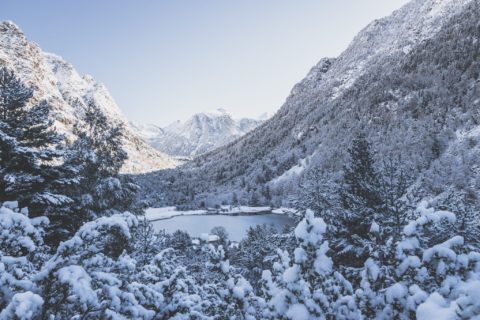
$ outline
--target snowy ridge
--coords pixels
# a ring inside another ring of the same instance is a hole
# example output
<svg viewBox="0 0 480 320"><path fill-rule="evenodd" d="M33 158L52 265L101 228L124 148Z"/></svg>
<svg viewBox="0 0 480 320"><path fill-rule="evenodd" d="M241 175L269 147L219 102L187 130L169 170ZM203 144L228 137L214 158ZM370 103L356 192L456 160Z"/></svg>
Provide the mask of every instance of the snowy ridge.
<svg viewBox="0 0 480 320"><path fill-rule="evenodd" d="M43 52L37 44L29 42L21 30L13 23L8 21L0 23L0 65L13 69L18 77L28 84L36 89L34 99L39 100L47 99L51 106L53 115L56 121L55 125L59 131L66 134L67 138L73 139L72 130L74 124L80 122L88 101L93 100L114 123L123 123L126 128L126 134L124 145L129 157L121 171L129 173L138 173L172 167L176 165L176 161L152 148L136 135L105 86L96 82L90 75L80 76L73 66L57 55Z"/></svg>
<svg viewBox="0 0 480 320"><path fill-rule="evenodd" d="M377 147L378 157L401 154L405 163L425 164L424 170L438 155L432 153L434 141L442 141L442 152L459 141L452 141L450 132L471 132L476 118L467 114L474 114L479 100L478 91L473 90L478 82L473 73L462 70L461 66L476 66L477 60L472 52L477 50L478 37L475 21L478 17L480 2L473 0L413 0L387 17L372 22L359 33L344 52L337 57L321 59L299 83L294 86L284 104L275 115L255 130L227 145L212 151L180 167L181 174L188 173L183 185L193 185L199 201L216 198L209 205L231 200L232 188L236 189L237 196L245 201L256 197L253 190L267 194L262 185L267 183L276 199L275 206L288 205L281 202L284 197L295 192L295 187L313 167L319 167L330 176L339 177L352 139L361 132ZM183 186L169 186L165 193L180 190ZM457 41L457 30L463 30L462 41ZM443 124L442 128L434 128L434 123ZM461 150L468 150L465 142ZM173 200L179 197L172 193ZM301 159L309 159L308 164ZM174 172L165 174L176 176Z"/></svg>
<svg viewBox="0 0 480 320"><path fill-rule="evenodd" d="M377 57L387 57L399 53L408 54L412 48L425 40L434 36L441 29L447 18L461 12L465 6L473 0L413 0L387 17L373 21L358 34L344 53L342 53L333 66L331 70L341 77L329 78L335 81L332 93L332 98L337 98L352 85L367 68L369 64L376 61Z"/></svg>
<svg viewBox="0 0 480 320"><path fill-rule="evenodd" d="M267 116L263 114L259 120L251 119L247 118L235 119L224 109L220 108L210 111L196 114L191 117L185 122L177 121L163 128L153 125L139 125L133 124L139 135L143 137L150 145L159 150L173 156L184 156L191 157L199 155L220 147L248 133L266 120Z"/></svg>

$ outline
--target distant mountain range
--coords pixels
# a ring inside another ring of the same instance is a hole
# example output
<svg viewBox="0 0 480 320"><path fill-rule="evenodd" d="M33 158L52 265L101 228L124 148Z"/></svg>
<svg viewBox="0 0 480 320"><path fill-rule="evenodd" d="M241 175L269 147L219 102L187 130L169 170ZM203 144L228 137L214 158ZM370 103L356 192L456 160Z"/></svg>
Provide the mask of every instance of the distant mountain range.
<svg viewBox="0 0 480 320"><path fill-rule="evenodd" d="M35 88L34 100L47 99L51 106L55 124L59 131L66 134L67 138L74 139L72 129L74 124L81 123L87 101L92 100L97 104L113 123L123 123L126 128L124 147L129 157L121 171L129 173L138 173L173 167L177 164L176 160L154 149L141 139L131 127L104 85L96 82L91 76L80 76L73 66L59 56L42 51L38 45L28 41L23 32L13 23L8 21L0 23L0 66L5 66L13 70L20 79Z"/></svg>
<svg viewBox="0 0 480 320"><path fill-rule="evenodd" d="M213 111L195 114L186 121L177 121L163 128L155 125L148 125L132 124L138 134L154 148L172 156L191 157L206 153L229 143L251 131L267 119L267 115L263 115L257 119L244 118L238 119L233 118L226 110L220 108Z"/></svg>

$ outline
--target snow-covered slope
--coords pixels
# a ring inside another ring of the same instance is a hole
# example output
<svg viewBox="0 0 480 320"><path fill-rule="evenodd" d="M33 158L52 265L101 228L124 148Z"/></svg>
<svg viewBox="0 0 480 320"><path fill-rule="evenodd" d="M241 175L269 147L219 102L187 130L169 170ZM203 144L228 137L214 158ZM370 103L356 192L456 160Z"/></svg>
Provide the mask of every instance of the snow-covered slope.
<svg viewBox="0 0 480 320"><path fill-rule="evenodd" d="M21 30L13 22L0 22L0 65L9 67L16 72L17 76L36 89L34 98L38 100L48 99L52 108L52 114L56 121L57 128L71 138L73 125L81 121L87 101L93 99L114 123L124 123L126 128L126 136L124 145L129 157L122 170L129 173L137 173L172 167L176 165L176 161L152 148L141 139L132 129L104 85L96 82L91 76L80 76L72 65L63 60L60 56L43 52L37 44L29 42Z"/></svg>
<svg viewBox="0 0 480 320"><path fill-rule="evenodd" d="M168 188L157 187L171 193L172 202L186 197L177 195L194 190L198 200L230 201L233 189L245 202L255 193L274 197L273 201L285 199L294 192L297 184L312 167L320 168L328 180L341 176L342 167L348 159L347 151L353 138L360 133L364 133L373 144L378 157L401 156L404 164L414 168L416 174L425 176L446 154L456 142L455 132L471 132L480 122L479 108L480 40L480 0L413 0L388 17L373 21L356 36L346 50L339 57L322 59L292 90L281 109L260 127L234 142L200 157L176 170L159 173L174 182L177 175L182 175L181 185L168 184ZM439 187L437 182L431 182L432 190ZM465 153L471 154L471 148L462 147ZM160 181L158 175L151 180Z"/></svg>
<svg viewBox="0 0 480 320"><path fill-rule="evenodd" d="M218 109L208 112L195 114L185 122L177 121L163 128L153 125L133 125L141 136L155 148L172 156L182 156L193 157L210 151L227 144L251 131L266 120L267 115L262 115L260 120L245 118L239 119L235 119L223 109Z"/></svg>

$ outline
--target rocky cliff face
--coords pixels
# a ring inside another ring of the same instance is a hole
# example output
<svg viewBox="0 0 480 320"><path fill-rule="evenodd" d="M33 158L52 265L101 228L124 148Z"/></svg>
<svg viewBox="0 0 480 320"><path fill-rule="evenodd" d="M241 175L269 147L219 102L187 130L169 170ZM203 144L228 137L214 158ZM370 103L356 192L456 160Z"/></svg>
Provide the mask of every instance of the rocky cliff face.
<svg viewBox="0 0 480 320"><path fill-rule="evenodd" d="M70 139L74 139L72 132L73 125L82 121L82 117L88 100L94 100L110 119L114 123L125 123L126 131L124 147L129 157L122 170L128 173L138 173L173 167L177 163L172 158L155 150L146 143L134 132L104 85L96 82L91 76L80 76L72 65L63 60L60 56L43 52L37 44L29 42L21 30L13 22L6 22L0 23L0 65L5 66L15 71L18 77L36 89L34 99L40 100L47 99L51 105L56 127Z"/></svg>

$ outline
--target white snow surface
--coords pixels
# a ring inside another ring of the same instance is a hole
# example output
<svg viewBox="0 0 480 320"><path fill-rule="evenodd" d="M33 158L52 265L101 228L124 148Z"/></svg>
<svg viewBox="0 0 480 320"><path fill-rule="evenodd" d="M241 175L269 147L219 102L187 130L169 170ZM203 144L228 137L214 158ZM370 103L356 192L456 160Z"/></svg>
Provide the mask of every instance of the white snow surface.
<svg viewBox="0 0 480 320"><path fill-rule="evenodd" d="M297 164L293 166L281 175L273 179L270 183L274 184L297 177L301 174L302 174L306 167L308 166L309 160L309 159L314 156L312 155L308 157L300 160Z"/></svg>
<svg viewBox="0 0 480 320"><path fill-rule="evenodd" d="M150 208L146 209L145 213L145 217L150 221L152 221L171 218L176 216L189 215L200 215L207 214L208 210L196 210L178 211L177 212L176 207L163 207L161 208Z"/></svg>
<svg viewBox="0 0 480 320"><path fill-rule="evenodd" d="M16 228L24 231L24 233L15 237L12 241L15 241L16 245L19 249L23 249L28 252L32 252L36 249L36 245L32 239L32 236L36 236L38 233L38 231L29 218L25 215L21 213L14 212L13 210L6 207L0 207L0 236L9 236L8 230ZM46 218L42 219L45 220Z"/></svg>
<svg viewBox="0 0 480 320"><path fill-rule="evenodd" d="M26 292L18 293L13 296L11 301L5 309L0 312L0 320L18 319L25 320L30 319L34 319L36 314L41 308L44 302L43 298L36 294L29 291Z"/></svg>
<svg viewBox="0 0 480 320"><path fill-rule="evenodd" d="M205 242L211 242L218 241L220 239L219 236L206 233L202 233L200 236L200 239Z"/></svg>
<svg viewBox="0 0 480 320"><path fill-rule="evenodd" d="M313 211L307 210L305 217L297 226L294 232L295 236L298 240L306 243L310 243L314 245L321 243L322 239L327 227L323 219L321 218L314 218Z"/></svg>
<svg viewBox="0 0 480 320"><path fill-rule="evenodd" d="M429 296L427 300L418 307L416 314L418 320L429 320L433 319L438 320L453 320L457 319L456 312L457 304L453 303L449 305L447 301L438 293L434 292Z"/></svg>
<svg viewBox="0 0 480 320"><path fill-rule="evenodd" d="M394 303L396 299L397 300L400 300L406 296L408 291L406 287L402 284L400 283L395 283L395 284L388 288L387 287L386 294L386 299L388 303Z"/></svg>
<svg viewBox="0 0 480 320"><path fill-rule="evenodd" d="M453 223L457 220L454 213L446 211L435 211L434 208L430 207L427 201L421 201L417 207L417 211L420 215L420 218L414 220L407 224L404 228L404 234L408 236L412 236L417 231L417 227L425 225L429 222L433 222L435 223L443 219L445 219L451 223Z"/></svg>
<svg viewBox="0 0 480 320"><path fill-rule="evenodd" d="M80 266L76 265L71 265L62 268L57 272L57 276L60 282L68 284L69 286L81 302L86 304L91 303L95 303L97 299L95 292L91 289L91 279L87 272Z"/></svg>
<svg viewBox="0 0 480 320"><path fill-rule="evenodd" d="M310 319L310 315L305 305L301 304L295 304L291 306L287 312L287 315L288 319L295 320L308 320Z"/></svg>

